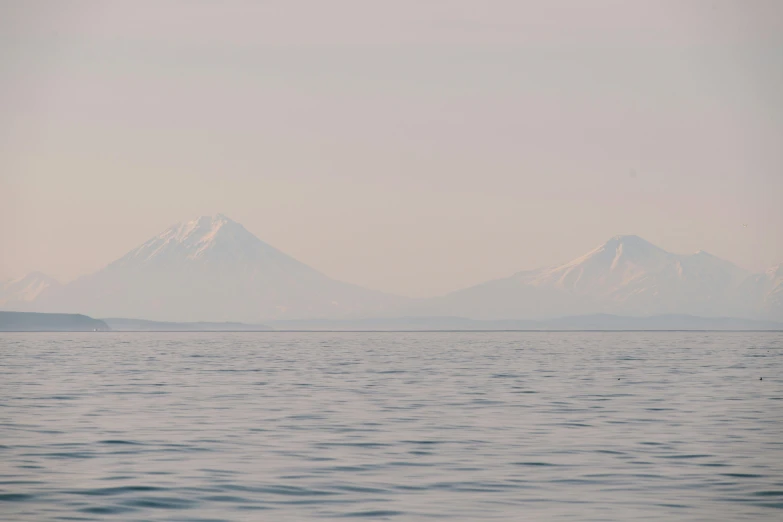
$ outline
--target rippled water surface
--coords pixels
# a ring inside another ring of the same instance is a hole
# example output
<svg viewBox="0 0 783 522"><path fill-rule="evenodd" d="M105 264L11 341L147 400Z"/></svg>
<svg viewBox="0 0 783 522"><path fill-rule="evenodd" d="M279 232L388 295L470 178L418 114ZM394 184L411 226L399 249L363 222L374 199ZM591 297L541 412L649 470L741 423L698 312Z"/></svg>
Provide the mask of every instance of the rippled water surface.
<svg viewBox="0 0 783 522"><path fill-rule="evenodd" d="M385 520L782 520L783 512L783 334L779 333L185 333L0 334L0 520L299 520L355 518Z"/></svg>

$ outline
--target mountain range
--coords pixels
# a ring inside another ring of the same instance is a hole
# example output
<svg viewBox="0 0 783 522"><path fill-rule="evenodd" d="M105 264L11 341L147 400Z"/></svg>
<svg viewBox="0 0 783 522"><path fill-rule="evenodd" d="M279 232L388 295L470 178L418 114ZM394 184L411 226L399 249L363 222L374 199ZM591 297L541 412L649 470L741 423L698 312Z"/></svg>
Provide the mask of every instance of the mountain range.
<svg viewBox="0 0 783 522"><path fill-rule="evenodd" d="M434 298L412 299L372 290L332 279L260 240L241 225L220 214L174 225L100 270L63 285L39 272L0 285L0 305L5 309L45 312L76 312L98 317L128 317L162 321L236 321L254 323L278 320L352 320L366 318L456 316L479 320L546 320L558 317L591 314L611 314L633 316L680 314L708 317L730 317L783 321L783 264L762 273L750 273L729 262L702 251L688 255L670 253L634 235L616 236L586 254L564 264L521 272Z"/></svg>

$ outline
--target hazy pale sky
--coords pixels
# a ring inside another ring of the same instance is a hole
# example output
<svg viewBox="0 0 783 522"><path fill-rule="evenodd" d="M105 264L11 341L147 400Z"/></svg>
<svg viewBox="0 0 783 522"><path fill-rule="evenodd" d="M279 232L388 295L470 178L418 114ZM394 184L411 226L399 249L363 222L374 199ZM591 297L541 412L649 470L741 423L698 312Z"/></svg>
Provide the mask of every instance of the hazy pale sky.
<svg viewBox="0 0 783 522"><path fill-rule="evenodd" d="M0 0L0 280L38 269L64 281L102 267L175 222L223 212L272 245L331 276L369 287L412 296L433 295L518 271L571 260L616 234L636 234L679 254L702 249L758 272L783 260L783 6L780 0L646 1L343 1L18 1Z"/></svg>

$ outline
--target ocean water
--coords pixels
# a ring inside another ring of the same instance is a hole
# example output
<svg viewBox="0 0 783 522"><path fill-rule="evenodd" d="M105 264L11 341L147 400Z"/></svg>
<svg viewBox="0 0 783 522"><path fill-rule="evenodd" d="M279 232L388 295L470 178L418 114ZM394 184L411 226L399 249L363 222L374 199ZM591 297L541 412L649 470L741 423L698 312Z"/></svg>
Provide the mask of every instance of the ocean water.
<svg viewBox="0 0 783 522"><path fill-rule="evenodd" d="M653 332L615 333L436 332L426 333L259 333L116 333L0 334L0 520L249 520L289 521L354 519L361 520L783 520L783 333Z"/></svg>

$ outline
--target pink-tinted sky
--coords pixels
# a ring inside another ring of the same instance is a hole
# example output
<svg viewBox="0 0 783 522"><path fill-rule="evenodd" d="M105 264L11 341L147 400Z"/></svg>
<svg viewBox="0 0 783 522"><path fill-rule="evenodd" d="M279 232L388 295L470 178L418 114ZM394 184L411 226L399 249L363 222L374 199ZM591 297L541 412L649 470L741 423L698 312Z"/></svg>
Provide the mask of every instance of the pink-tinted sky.
<svg viewBox="0 0 783 522"><path fill-rule="evenodd" d="M222 211L271 244L333 277L378 289L414 296L432 295L521 270L566 261L617 234L637 234L675 253L703 249L755 271L783 261L783 4L778 0L711 1L358 1L123 1L0 2L0 280L39 269L64 281L99 268L176 222Z"/></svg>

